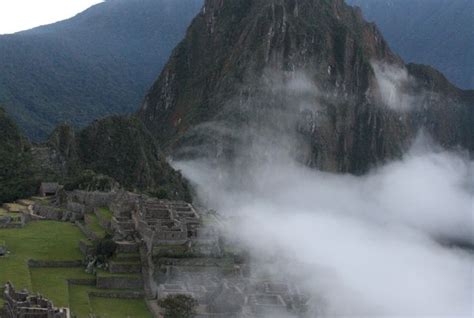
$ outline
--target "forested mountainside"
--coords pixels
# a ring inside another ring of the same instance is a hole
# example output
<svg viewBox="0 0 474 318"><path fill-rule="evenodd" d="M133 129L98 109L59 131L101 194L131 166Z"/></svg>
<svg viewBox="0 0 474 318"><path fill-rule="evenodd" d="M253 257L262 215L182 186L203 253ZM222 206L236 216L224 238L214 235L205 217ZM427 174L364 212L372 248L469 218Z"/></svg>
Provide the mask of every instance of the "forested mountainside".
<svg viewBox="0 0 474 318"><path fill-rule="evenodd" d="M405 65L402 59L392 51L375 25L364 21L361 11L349 6L342 0L239 0L233 1L207 0L203 9L191 25L184 40L178 45L158 79L148 94L139 113L140 118L168 152L181 157L210 156L214 158L232 157L240 146L256 142L267 131L279 131L284 135L290 131L299 132L284 144L307 165L338 172L363 173L373 165L401 155L422 128L445 147L459 146L473 150L473 117L472 92L463 91L450 84L443 75L431 67L412 64ZM282 136L272 133L273 143L282 143ZM303 139L309 148L295 147Z"/></svg>
<svg viewBox="0 0 474 318"><path fill-rule="evenodd" d="M77 127L81 127L94 120L107 115L129 113L136 110L150 86L168 58L171 51L182 38L189 23L202 6L202 0L182 0L178 1L158 0L108 0L89 9L68 20L10 35L0 35L0 102L29 137L35 140L44 140L58 123L68 122Z"/></svg>
<svg viewBox="0 0 474 318"><path fill-rule="evenodd" d="M437 68L446 75L448 79L459 87L467 89L474 89L474 28L472 27L474 19L474 1L468 0L346 0L348 4L361 6L364 16L370 21L374 21L382 31L383 35L395 52L401 55L407 62L411 62L430 65Z"/></svg>
<svg viewBox="0 0 474 318"><path fill-rule="evenodd" d="M58 127L52 134L47 143L34 149L36 156L43 164L42 171L49 171L52 179L66 180L65 183L74 188L83 186L84 181L93 180L92 185L97 184L94 174L112 178L111 182L106 182L107 187L113 187L113 181L118 182L122 188L133 191L144 192L162 198L191 200L187 183L176 170L170 167L156 142L138 119L134 117L112 116L94 122L76 133L70 126L64 125ZM86 187L90 184L85 182Z"/></svg>
<svg viewBox="0 0 474 318"><path fill-rule="evenodd" d="M169 166L154 140L146 130L141 122L134 118L114 116L95 122L76 133L70 126L64 125L57 127L45 144L30 144L4 110L0 107L0 132L2 137L0 141L0 203L9 202L32 195L37 192L40 182L55 181L65 185L67 189L100 190L104 191L119 188L145 193L162 198L190 200L190 194L187 183L180 174Z"/></svg>
<svg viewBox="0 0 474 318"><path fill-rule="evenodd" d="M21 133L19 129L16 125L7 115L4 109L0 107L0 198L0 203L7 202L20 198L25 194L29 195L33 194L36 189L37 183L35 171L33 165L33 159L30 150L30 145L25 137Z"/></svg>

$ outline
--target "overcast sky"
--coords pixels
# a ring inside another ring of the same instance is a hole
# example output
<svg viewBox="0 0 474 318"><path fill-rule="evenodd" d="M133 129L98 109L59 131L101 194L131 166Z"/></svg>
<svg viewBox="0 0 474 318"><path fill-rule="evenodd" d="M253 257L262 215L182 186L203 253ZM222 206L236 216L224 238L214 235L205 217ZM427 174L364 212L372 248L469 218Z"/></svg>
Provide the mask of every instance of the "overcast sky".
<svg viewBox="0 0 474 318"><path fill-rule="evenodd" d="M0 34L5 34L12 33L32 28L38 26L55 22L69 18L95 4L102 2L102 0L0 0Z"/></svg>

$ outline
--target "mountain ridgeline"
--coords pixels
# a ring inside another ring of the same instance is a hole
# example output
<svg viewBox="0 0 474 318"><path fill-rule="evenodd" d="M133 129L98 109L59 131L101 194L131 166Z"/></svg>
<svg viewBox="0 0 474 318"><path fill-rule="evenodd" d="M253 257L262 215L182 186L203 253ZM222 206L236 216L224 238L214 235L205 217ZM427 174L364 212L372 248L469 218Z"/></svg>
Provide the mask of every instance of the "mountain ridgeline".
<svg viewBox="0 0 474 318"><path fill-rule="evenodd" d="M77 189L107 191L120 188L145 193L161 198L191 200L188 184L177 171L170 167L155 141L140 121L133 117L113 116L94 122L87 127L77 132L70 126L62 125L56 128L46 143L32 145L22 134L17 126L0 107L0 130L2 137L0 141L0 203L9 202L35 194L41 181L55 181L65 185L68 190Z"/></svg>
<svg viewBox="0 0 474 318"><path fill-rule="evenodd" d="M182 38L189 23L203 5L201 0L109 0L92 7L70 19L53 24L14 34L0 36L0 102L32 140L45 140L58 124L67 122L77 127L82 127L96 119L107 115L130 113L136 110L156 76L161 70L173 48Z"/></svg>
<svg viewBox="0 0 474 318"><path fill-rule="evenodd" d="M361 11L345 4L343 0L207 0L202 11L193 21L184 40L176 47L169 61L147 96L139 113L140 118L165 149L177 157L190 157L209 156L214 159L235 157L241 147L252 145L266 153L275 145L296 157L307 165L331 171L361 174L372 166L400 156L409 146L421 129L427 132L440 144L449 148L460 146L473 152L473 129L474 125L472 92L460 90L449 83L443 75L431 67L413 64L405 65L402 59L392 51L375 25L364 20ZM252 156L252 151L247 151L243 156ZM273 154L273 159L281 154Z"/></svg>
<svg viewBox="0 0 474 318"><path fill-rule="evenodd" d="M177 171L173 170L166 161L157 144L140 121L134 117L112 116L94 122L76 133L73 128L67 125L59 126L52 134L46 144L34 148L35 158L42 163L41 171L49 172L49 178L56 180L61 180L71 188L85 188L96 190L97 185L103 184L102 188L97 190L112 190L116 185L128 190L142 192L162 198L190 200L190 193L186 182Z"/></svg>
<svg viewBox="0 0 474 318"><path fill-rule="evenodd" d="M370 21L374 21L380 28L386 39L395 51L403 57L406 61L430 65L442 71L453 83L462 88L474 89L474 28L472 27L474 19L474 1L467 0L347 0L348 4L360 6L365 17Z"/></svg>

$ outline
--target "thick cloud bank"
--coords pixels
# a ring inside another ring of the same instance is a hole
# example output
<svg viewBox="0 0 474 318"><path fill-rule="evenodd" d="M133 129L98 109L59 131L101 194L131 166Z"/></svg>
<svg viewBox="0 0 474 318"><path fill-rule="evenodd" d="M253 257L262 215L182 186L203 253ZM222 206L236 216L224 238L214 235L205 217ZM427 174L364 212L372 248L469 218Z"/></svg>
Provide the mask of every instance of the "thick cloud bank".
<svg viewBox="0 0 474 318"><path fill-rule="evenodd" d="M229 237L252 251L255 258L263 263L262 270L273 271L298 281L313 294L313 309L325 316L392 317L472 317L474 256L467 246L473 243L473 195L472 163L453 153L419 150L415 148L400 161L393 162L362 177L329 174L308 169L290 161L275 162L270 165L249 166L248 170L234 173L231 169L212 167L203 162L181 162L176 165L196 186L201 203L235 219L225 231ZM265 264L271 258L272 265Z"/></svg>
<svg viewBox="0 0 474 318"><path fill-rule="evenodd" d="M305 148L304 139L299 139L294 128L299 126L298 113L308 110L317 114L323 107L325 101L341 97L324 94L303 72L280 76L273 72L262 81L257 81L250 97L229 104L243 119L239 121L215 121L199 128L211 132L217 141L223 135L235 145L234 159L224 163L211 158L191 161L181 161L174 164L195 186L199 203L229 218L223 232L231 242L235 242L251 252L254 269L266 277L273 275L276 280L284 278L295 281L312 295L309 317L473 317L474 263L473 202L474 184L473 163L459 153L448 152L435 146L422 133L402 159L377 168L362 177L326 173L304 167L296 159ZM373 64L381 98L391 110L409 111L417 106L420 96L406 93L410 79L406 71L387 65ZM323 116L316 116L308 130L313 131L319 120L328 120ZM200 146L201 153L209 152L208 148Z"/></svg>

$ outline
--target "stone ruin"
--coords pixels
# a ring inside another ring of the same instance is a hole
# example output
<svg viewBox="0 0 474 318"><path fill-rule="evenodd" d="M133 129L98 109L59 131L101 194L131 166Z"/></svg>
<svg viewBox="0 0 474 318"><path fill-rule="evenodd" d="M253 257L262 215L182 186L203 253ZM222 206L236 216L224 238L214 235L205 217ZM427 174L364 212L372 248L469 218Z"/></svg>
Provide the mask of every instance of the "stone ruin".
<svg viewBox="0 0 474 318"><path fill-rule="evenodd" d="M199 274L189 274L188 278L183 277L159 285L157 295L159 300L171 295L183 294L190 296L198 301L197 317L201 318L222 317L271 317L282 313L286 317L298 317L305 314L309 297L294 284L290 282L284 282L266 281L253 278L244 277L235 274L225 277L206 274L199 279Z"/></svg>
<svg viewBox="0 0 474 318"><path fill-rule="evenodd" d="M148 301L157 301L171 295L183 294L191 296L198 301L197 317L252 317L271 316L281 312L288 316L301 316L304 312L309 298L293 284L285 281L277 282L263 280L252 277L249 265L237 255L224 252L218 228L219 217L214 214L204 214L188 203L180 201L161 200L144 195L123 191L114 192L60 191L51 200L51 205L34 206L36 217L66 221L83 221L88 214L97 213L97 209L107 207L113 215L106 227L117 244L119 253L127 253L136 258L136 262L123 263L111 261L108 268L112 275L97 278L97 287L102 288L143 288ZM113 277L113 273L129 273L136 273L141 277L124 281L123 277Z"/></svg>
<svg viewBox="0 0 474 318"><path fill-rule="evenodd" d="M118 244L138 242L147 261L142 260L145 288L149 299L159 300L171 295L183 294L191 296L199 302L197 317L256 317L278 313L297 316L304 312L309 298L290 282L280 282L264 281L251 277L249 267L235 255L230 256L224 253L217 228L218 218L198 212L191 204L185 202L161 200L131 193L119 193L108 205L113 214L111 225ZM207 217L206 227L203 224L203 216Z"/></svg>
<svg viewBox="0 0 474 318"><path fill-rule="evenodd" d="M48 200L39 201L34 204L30 216L34 220L45 220L66 221L73 222L83 220L86 213L92 213L94 208L101 207L105 207L109 205L111 201L115 198L116 194L115 192L91 192L79 190L68 192L61 187L59 189L55 195L48 197Z"/></svg>
<svg viewBox="0 0 474 318"><path fill-rule="evenodd" d="M51 301L38 295L32 295L25 291L16 291L14 287L11 283L6 283L4 290L4 297L5 303L1 317L8 318L69 318L70 314L68 308L56 308Z"/></svg>

